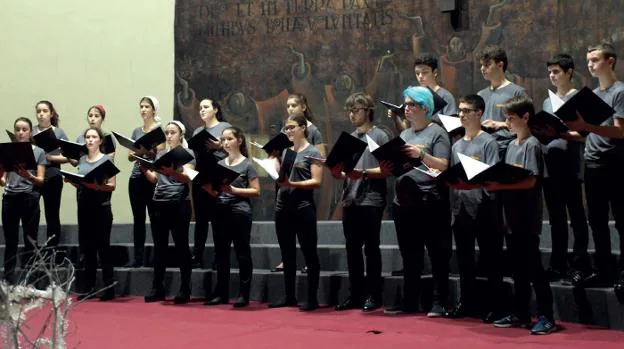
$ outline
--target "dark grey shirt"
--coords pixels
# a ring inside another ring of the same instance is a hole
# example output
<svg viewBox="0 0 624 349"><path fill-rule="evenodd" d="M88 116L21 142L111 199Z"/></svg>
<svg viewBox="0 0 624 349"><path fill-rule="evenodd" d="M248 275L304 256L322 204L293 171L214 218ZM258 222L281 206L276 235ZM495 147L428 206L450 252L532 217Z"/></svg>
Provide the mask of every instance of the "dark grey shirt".
<svg viewBox="0 0 624 349"><path fill-rule="evenodd" d="M386 179L375 179L371 178L354 180L348 178L344 180L343 191L343 203L344 207L355 206L365 206L384 207L386 195ZM374 127L366 133L359 134L356 130L351 135L367 143L366 135L373 139L377 144L381 146L389 141L389 137L384 131L376 127ZM379 167L379 163L367 147L355 167L355 169L370 169Z"/></svg>
<svg viewBox="0 0 624 349"><path fill-rule="evenodd" d="M485 100L485 108L481 120L482 122L486 120L505 121L503 110L498 106L505 103L512 97L526 95L525 89L513 83L510 83L503 87L493 90L488 86L477 93ZM492 134L499 144L499 147L505 147L511 139L516 138L506 129L501 129Z"/></svg>
<svg viewBox="0 0 624 349"><path fill-rule="evenodd" d="M590 132L586 139L585 153L584 154L587 166L592 168L601 167L613 162L624 162L624 140L604 137ZM604 91L597 88L592 91L601 98L615 110L614 115L603 122L601 125L606 126L614 126L614 118L624 119L624 83L620 81L616 81L613 85Z"/></svg>
<svg viewBox="0 0 624 349"><path fill-rule="evenodd" d="M189 200L189 185L181 182L172 177L167 176L156 171L157 181L153 197L153 201L170 201ZM168 150L162 150L157 153L155 160L157 160L168 152ZM194 156L193 150L187 149L188 153ZM189 164L194 165L196 164L196 160L192 160ZM176 170L179 172L183 166L179 166Z"/></svg>
<svg viewBox="0 0 624 349"><path fill-rule="evenodd" d="M205 126L199 127L194 130L192 136L194 136L200 132L205 129L215 138L220 139L224 130L233 126L227 122L220 122L214 126L210 128L206 128ZM207 148L205 152L198 152L197 157L197 168L200 172L203 167L205 160L205 156L212 154L219 160L223 159L227 157L227 153L221 149L213 150L207 150Z"/></svg>
<svg viewBox="0 0 624 349"><path fill-rule="evenodd" d="M441 87L435 92L447 102L447 105L439 112L445 115L451 115L456 114L458 113L456 100L455 99L451 92L446 89L442 87Z"/></svg>
<svg viewBox="0 0 624 349"><path fill-rule="evenodd" d="M309 143L313 145L322 144L323 142L322 134L321 133L317 126L313 124L311 124L307 127L308 135L306 138Z"/></svg>
<svg viewBox="0 0 624 349"><path fill-rule="evenodd" d="M252 165L251 161L247 158L235 166L229 166L226 162L226 158L218 162L220 164L239 173L239 176L231 184L231 186L239 188L248 188L250 180L258 177L256 169ZM230 207L232 210L237 212L251 215L252 211L251 202L249 197L243 197L228 193L221 192L217 199L217 205Z"/></svg>
<svg viewBox="0 0 624 349"><path fill-rule="evenodd" d="M307 206L314 205L313 190L309 189L289 188L280 187L277 194L276 202L275 211L298 209ZM289 178L291 182L296 182L311 179L312 177L311 171L312 161L306 158L306 156L316 157L317 158L322 156L316 147L311 144L304 149L298 152Z"/></svg>
<svg viewBox="0 0 624 349"><path fill-rule="evenodd" d="M494 193L485 190L481 188L467 190L459 189L452 189L451 192L452 213L454 217L464 211L473 218L482 217L484 213L490 212L494 215L497 214L496 209L496 197ZM467 140L463 137L455 142L452 148L452 153L451 166L460 163L458 153L463 154L490 165L493 165L499 161L499 149L496 140L489 134L483 132L471 140Z"/></svg>
<svg viewBox="0 0 624 349"><path fill-rule="evenodd" d="M537 177L537 181L534 187L528 189L518 190L507 190L502 192L502 197L506 222L511 230L512 234L518 233L525 234L540 234L542 222L542 178L547 177L547 173L545 169L541 144L535 137L531 136L521 144L517 144L517 140L512 141L508 146L505 159L506 163L511 165L521 167L530 170L533 175Z"/></svg>
<svg viewBox="0 0 624 349"><path fill-rule="evenodd" d="M551 175L558 173L567 177L582 179L582 164L584 145L582 142L570 141L560 138L556 138L546 145L543 145L544 160L548 171ZM550 98L547 98L543 103L543 110L552 114L553 110ZM569 100L575 93L560 97L565 101Z"/></svg>
<svg viewBox="0 0 624 349"><path fill-rule="evenodd" d="M79 186L77 194L79 205L98 206L111 206L111 201L112 192L96 191L83 186ZM79 160L78 165L78 174L85 175L98 166L106 161L112 161L111 157L107 155L103 155L98 161L91 162L88 161L87 155L83 155Z"/></svg>
<svg viewBox="0 0 624 349"><path fill-rule="evenodd" d="M143 176L143 175L139 167L140 167L138 162L136 161L135 161L130 177L131 178L135 178ZM135 141L147 133L143 131L143 127L138 127L133 130L131 137ZM159 127L161 126L157 126L155 127Z"/></svg>
<svg viewBox="0 0 624 349"><path fill-rule="evenodd" d="M46 166L45 177L46 180L57 175L61 176L60 175L60 164L51 162L46 162ZM57 139L69 140L66 134L61 128L57 127L53 127L53 131ZM56 149L47 154L52 155L61 155L60 149ZM33 129L33 136L41 132L36 125Z"/></svg>
<svg viewBox="0 0 624 349"><path fill-rule="evenodd" d="M447 132L440 126L434 123L430 123L427 127L421 130L414 131L411 127L401 132L400 137L408 144L415 145L428 154L438 158L449 159L451 148L450 141ZM398 205L401 203L408 203L415 200L421 200L424 195L434 195L439 199L440 193L437 186L437 181L432 177L415 169L413 169L397 178L396 183L394 203ZM424 165L420 165L421 169L425 169Z"/></svg>
<svg viewBox="0 0 624 349"><path fill-rule="evenodd" d="M34 186L32 182L26 179L21 176L16 172L10 171L12 172L7 172L6 176L5 195L13 195L21 193L25 193L30 194L37 197L40 195L40 191L39 187ZM33 154L37 165L46 165L47 163L44 150L39 147L33 146ZM36 169L34 170L29 170L30 173L36 176Z"/></svg>

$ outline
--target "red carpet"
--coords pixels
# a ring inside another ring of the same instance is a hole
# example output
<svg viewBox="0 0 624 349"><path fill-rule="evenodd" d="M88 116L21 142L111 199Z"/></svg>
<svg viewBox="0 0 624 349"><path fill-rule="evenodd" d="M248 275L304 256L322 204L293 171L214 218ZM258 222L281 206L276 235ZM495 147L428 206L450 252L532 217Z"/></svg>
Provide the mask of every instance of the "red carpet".
<svg viewBox="0 0 624 349"><path fill-rule="evenodd" d="M500 349L524 347L533 349L548 348L598 348L602 349L621 348L624 342L624 332L597 329L577 324L562 324L564 330L548 336L532 336L524 329L497 329L474 320L427 319L424 315L412 316L386 316L380 311L364 314L358 311L336 312L329 308L310 313L302 313L293 308L277 309L267 309L266 304L256 303L243 310L235 310L228 306L206 307L199 303L182 306L176 306L170 303L144 304L141 298L119 298L111 302L90 301L79 305L72 310L68 347L93 349L126 348L174 349L193 348L289 348L312 348L316 349L349 348L365 349L370 348L481 349Z"/></svg>

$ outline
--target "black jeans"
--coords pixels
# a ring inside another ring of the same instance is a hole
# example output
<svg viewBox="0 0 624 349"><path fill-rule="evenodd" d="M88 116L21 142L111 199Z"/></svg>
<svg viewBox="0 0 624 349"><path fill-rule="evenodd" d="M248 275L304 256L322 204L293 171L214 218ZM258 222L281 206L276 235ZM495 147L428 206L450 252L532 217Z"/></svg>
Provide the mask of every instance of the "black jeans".
<svg viewBox="0 0 624 349"><path fill-rule="evenodd" d="M597 168L585 166L585 185L589 224L591 228L595 247L595 260L598 271L603 277L615 279L615 267L611 247L611 243L610 230L608 225L609 217L609 205L611 210L620 239L620 251L624 251L624 187L618 184L624 177L624 164L619 163ZM624 259L620 253L619 266L619 271L624 271Z"/></svg>
<svg viewBox="0 0 624 349"><path fill-rule="evenodd" d="M63 181L62 176L60 174L47 178L45 178L43 186L41 188L41 194L43 198L46 223L47 238L50 240L46 246L53 247L57 246L60 240L61 227L60 220L60 210ZM53 235L55 237L50 239Z"/></svg>
<svg viewBox="0 0 624 349"><path fill-rule="evenodd" d="M368 295L373 297L376 301L381 301L381 278L382 262L380 248L380 237L381 223L384 207L364 206L350 206L343 209L343 228L346 241L346 247L351 297L355 300L360 301L364 299ZM362 253L362 246L364 246L364 252L366 256L366 280L364 276L364 259Z"/></svg>
<svg viewBox="0 0 624 349"><path fill-rule="evenodd" d="M230 263L230 256L231 246L233 242L239 266L239 295L249 300L249 296L253 269L250 244L250 237L252 225L252 217L251 212L247 213L233 211L230 206L217 206L216 211L216 219L213 224L214 230L213 234L215 246L215 253L217 269L217 284L213 295L228 299L229 297Z"/></svg>
<svg viewBox="0 0 624 349"><path fill-rule="evenodd" d="M444 307L448 299L449 277L449 263L452 251L452 235L450 225L449 209L446 201L438 198L434 199L430 197L425 200L415 200L409 205L399 206L393 203L393 215L399 248L402 256L404 272L403 298L402 305L404 309L412 311L418 310L420 304L419 299L422 288L421 276L424 264L424 248L426 247L429 258L431 262L434 285L433 290L433 301Z"/></svg>
<svg viewBox="0 0 624 349"><path fill-rule="evenodd" d="M475 239L479 247L479 265L483 274L487 277L488 285L485 298L487 304L483 304L484 311L501 311L503 307L503 271L500 265L503 258L503 244L504 236L500 228L501 224L498 214L498 206L497 202L492 202L490 208L483 208L477 212L477 217L473 217L463 210L454 215L452 228L455 238L458 265L460 277L460 288L462 304L476 309L477 303L475 248Z"/></svg>
<svg viewBox="0 0 624 349"><path fill-rule="evenodd" d="M78 222L79 238L81 242L81 250L84 255L85 271L86 280L84 284L86 292L95 287L98 256L102 267L103 280L105 285L109 285L113 283L113 268L110 241L113 218L111 207L110 205L104 206L86 202L78 201Z"/></svg>
<svg viewBox="0 0 624 349"><path fill-rule="evenodd" d="M214 231L214 223L216 204L215 198L204 190L199 185L193 184L192 191L193 206L195 215L194 245L193 250L193 257L199 261L203 261L203 254L208 235L209 223L212 222Z"/></svg>
<svg viewBox="0 0 624 349"><path fill-rule="evenodd" d="M19 224L21 219L24 238L25 249L22 261L28 261L31 257L34 246L29 239L37 241L40 216L39 197L26 193L19 194L4 194L2 202L2 222L6 247L4 257L5 279L10 283L15 283L15 270L17 259L19 236Z"/></svg>
<svg viewBox="0 0 624 349"><path fill-rule="evenodd" d="M146 236L146 208L151 221L152 221L153 209L153 196L155 185L150 182L142 175L138 177L130 177L128 186L129 196L133 217L133 232L134 254L135 262L142 263L144 258L144 251Z"/></svg>
<svg viewBox="0 0 624 349"><path fill-rule="evenodd" d="M154 201L154 209L152 226L152 230L154 246L154 263L153 290L164 290L164 281L167 263L167 252L169 241L169 233L170 231L174 242L181 275L181 281L180 292L190 294L191 263L191 259L189 247L189 229L191 212L189 200L178 200L174 201Z"/></svg>
<svg viewBox="0 0 624 349"><path fill-rule="evenodd" d="M541 263L541 255L539 247L539 236L533 232L521 231L516 231L511 227L512 232L508 238L510 252L513 270L514 288L514 314L522 320L530 319L531 282L535 291L538 315L544 316L550 320L554 320L553 313L553 299L549 281Z"/></svg>
<svg viewBox="0 0 624 349"><path fill-rule="evenodd" d="M316 302L320 273L320 264L317 249L317 239L318 241L317 229L316 210L314 205L310 205L305 207L297 209L286 209L275 212L275 225L278 241L280 247L284 269L285 298L291 300L296 299L296 240L298 239L301 250L303 254L308 271L307 275L308 285L308 301L312 302Z"/></svg>

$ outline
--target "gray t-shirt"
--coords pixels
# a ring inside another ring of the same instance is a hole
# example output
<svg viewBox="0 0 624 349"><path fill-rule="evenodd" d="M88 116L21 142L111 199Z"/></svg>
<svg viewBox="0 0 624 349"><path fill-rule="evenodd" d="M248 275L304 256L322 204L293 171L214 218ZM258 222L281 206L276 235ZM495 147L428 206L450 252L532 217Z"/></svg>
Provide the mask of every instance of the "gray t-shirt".
<svg viewBox="0 0 624 349"><path fill-rule="evenodd" d="M535 234L541 234L542 216L542 188L541 184L542 178L547 177L547 172L544 165L542 147L540 143L535 137L531 136L521 144L517 144L517 140L512 141L508 146L505 159L505 163L530 170L533 175L537 177L537 181L534 187L528 189L518 190L507 190L502 192L502 197L506 222L510 228L512 233Z"/></svg>
<svg viewBox="0 0 624 349"><path fill-rule="evenodd" d="M153 196L153 201L170 201L189 200L189 185L181 182L172 177L167 176L156 171L157 181ZM168 152L168 150L162 150L157 153L155 160L157 160ZM190 154L195 158L194 152L189 149L184 149ZM193 165L197 164L195 159L188 163ZM176 170L180 172L183 166L179 166Z"/></svg>
<svg viewBox="0 0 624 349"><path fill-rule="evenodd" d="M602 167L615 161L620 163L624 161L624 140L604 137L590 132L586 139L585 153L584 154L587 166L591 168ZM613 85L602 92L599 87L592 91L615 110L613 116L604 121L601 126L614 126L614 118L624 119L624 83L620 81L616 81Z"/></svg>
<svg viewBox="0 0 624 349"><path fill-rule="evenodd" d="M481 120L482 122L486 120L505 121L503 110L498 106L503 104L513 97L526 95L525 89L513 83L509 83L508 85L493 90L488 86L477 93L485 100L485 108ZM492 134L499 144L499 147L505 148L506 146L515 136L506 129L501 129Z"/></svg>
<svg viewBox="0 0 624 349"><path fill-rule="evenodd" d="M139 162L135 161L130 177L131 178L135 178L142 177L143 175L139 167ZM147 133L143 131L143 127L136 127L132 132L131 139L136 140L140 138ZM157 126L155 127L159 127L161 126Z"/></svg>
<svg viewBox="0 0 624 349"><path fill-rule="evenodd" d="M494 216L496 213L496 195L481 188L467 190L459 189L452 189L451 192L452 213L454 217L462 212L464 212L474 218L478 216L482 217L484 213L491 212ZM460 163L458 153L463 154L490 165L493 165L499 161L499 149L496 140L489 134L482 132L471 140L467 140L463 137L455 142L452 148L451 166Z"/></svg>
<svg viewBox="0 0 624 349"><path fill-rule="evenodd" d="M199 172L204 166L206 156L211 154L215 156L218 161L227 157L227 153L223 149L211 150L205 150L207 151L197 152L197 168ZM225 129L232 127L231 123L225 122L220 122L213 127L207 128L204 126L199 127L194 130L192 136L194 136L200 132L205 129L214 137L218 139L221 139L222 134Z"/></svg>
<svg viewBox="0 0 624 349"><path fill-rule="evenodd" d="M307 126L308 135L306 138L309 143L313 145L323 144L322 134L316 125L312 124L311 124Z"/></svg>
<svg viewBox="0 0 624 349"><path fill-rule="evenodd" d="M547 169L550 174L559 173L567 177L569 176L581 179L583 178L582 174L583 152L584 147L582 142L570 141L560 138L556 138L546 145L543 145L544 158ZM543 110L552 114L553 110L550 98L547 98L543 103ZM560 97L565 101L569 100L576 92Z"/></svg>
<svg viewBox="0 0 624 349"><path fill-rule="evenodd" d="M60 164L52 162L46 162L46 166L45 177L46 180L57 175L61 176L60 175ZM65 132L61 128L57 127L53 127L53 131L57 139L69 140ZM47 153L50 155L61 155L60 148ZM37 127L33 127L33 136L45 130L41 130Z"/></svg>
<svg viewBox="0 0 624 349"><path fill-rule="evenodd" d="M443 125L439 117L439 114L450 115L458 114L457 105L454 97L449 91L442 87L440 87L436 93L448 104L446 106L432 117L432 121L439 125L443 127Z"/></svg>
<svg viewBox="0 0 624 349"><path fill-rule="evenodd" d="M344 180L343 191L343 203L344 207L355 206L365 206L384 207L386 195L386 179L375 179L371 178L354 180L348 178ZM367 135L374 140L377 144L381 146L389 141L389 137L384 131L377 127L373 127L366 133L359 134L356 130L351 135L365 142ZM355 166L356 169L370 169L379 167L378 161L371 153L368 146Z"/></svg>
<svg viewBox="0 0 624 349"><path fill-rule="evenodd" d="M111 154L115 152L116 151L117 143L116 138L109 133L102 131L104 135L105 138L107 137L111 139L112 141L112 149L109 149L109 144L108 146L105 139L104 139L102 140L102 144L100 148L100 151L105 154ZM78 143L82 144L86 144L86 141L83 133L77 137L75 142Z"/></svg>
<svg viewBox="0 0 624 349"><path fill-rule="evenodd" d="M248 188L250 180L258 177L256 169L253 166L250 160L246 158L241 162L234 166L227 165L225 158L218 163L240 174L231 184L231 186L239 188ZM249 197L242 197L229 193L221 192L217 198L217 205L230 207L234 211L251 215L252 213L251 202Z"/></svg>
<svg viewBox="0 0 624 349"><path fill-rule="evenodd" d="M440 193L436 179L415 169L412 169L396 179L395 194L394 203L398 205L405 203L408 204L414 201L419 201L426 197L429 198L441 199ZM400 137L408 144L415 145L428 154L438 158L449 159L451 148L450 141L447 132L440 126L434 123L430 123L427 127L421 130L414 131L411 127L401 132ZM420 165L420 169L425 169L424 165Z"/></svg>
<svg viewBox="0 0 624 349"><path fill-rule="evenodd" d="M80 185L77 192L78 202L79 205L97 206L110 206L111 202L110 202L112 194L111 192L97 191L91 189ZM101 164L107 161L112 161L111 157L107 155L104 155L99 159L93 162L88 161L87 155L83 155L79 160L78 165L78 174L85 175Z"/></svg>
<svg viewBox="0 0 624 349"><path fill-rule="evenodd" d="M313 190L309 189L289 188L280 187L277 194L275 210L278 211L289 209L297 209L312 205L314 204ZM298 152L291 172L289 178L290 181L294 182L307 180L312 178L311 170L312 160L306 158L306 156L316 157L317 158L322 156L316 147L311 144L304 149Z"/></svg>
<svg viewBox="0 0 624 349"><path fill-rule="evenodd" d="M25 193L30 194L37 197L40 196L40 190L38 186L34 186L32 182L26 179L21 176L16 172L10 171L12 172L7 172L6 176L5 195L14 195L20 193ZM44 150L38 147L33 146L33 154L37 165L46 165L47 163ZM34 170L29 170L30 173L36 176L36 169Z"/></svg>

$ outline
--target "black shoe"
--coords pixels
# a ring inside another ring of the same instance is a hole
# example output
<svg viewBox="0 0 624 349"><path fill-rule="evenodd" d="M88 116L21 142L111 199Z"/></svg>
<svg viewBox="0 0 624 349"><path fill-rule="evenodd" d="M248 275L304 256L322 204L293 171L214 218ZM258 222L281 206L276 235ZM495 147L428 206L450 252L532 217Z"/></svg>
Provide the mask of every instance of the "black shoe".
<svg viewBox="0 0 624 349"><path fill-rule="evenodd" d="M143 262L138 260L134 260L134 261L128 263L123 266L126 268L138 268L143 267Z"/></svg>
<svg viewBox="0 0 624 349"><path fill-rule="evenodd" d="M399 270L395 270L391 272L391 276L403 276L404 274L404 270L403 268Z"/></svg>
<svg viewBox="0 0 624 349"><path fill-rule="evenodd" d="M277 266L273 268L270 271L274 273L279 272L283 272L284 268L282 267Z"/></svg>
<svg viewBox="0 0 624 349"><path fill-rule="evenodd" d="M308 268L309 267L305 266L304 267L300 269L301 273L306 274L308 273Z"/></svg>
<svg viewBox="0 0 624 349"><path fill-rule="evenodd" d="M302 304L299 308L300 311L313 311L319 308L319 306L318 301L314 300L310 301L307 301Z"/></svg>
<svg viewBox="0 0 624 349"><path fill-rule="evenodd" d="M377 301L375 297L371 296L369 296L362 306L362 311L365 312L369 312L381 308L381 303Z"/></svg>
<svg viewBox="0 0 624 349"><path fill-rule="evenodd" d="M530 328L531 323L530 319L521 319L514 315L510 315L503 318L497 320L493 322L493 325L498 328L508 328L513 327L526 328Z"/></svg>
<svg viewBox="0 0 624 349"><path fill-rule="evenodd" d="M144 297L144 301L147 303L158 302L164 301L165 299L165 294L164 290L162 290L152 289L152 290L149 295L148 295Z"/></svg>
<svg viewBox="0 0 624 349"><path fill-rule="evenodd" d="M417 309L409 308L410 307L405 307L401 305L397 305L384 309L384 314L391 315L411 314L415 314L417 313Z"/></svg>
<svg viewBox="0 0 624 349"><path fill-rule="evenodd" d="M565 278L564 277L561 281L563 285L572 286L581 286L583 282L586 278L587 277L585 273L580 270L574 269L570 269L567 274Z"/></svg>
<svg viewBox="0 0 624 349"><path fill-rule="evenodd" d="M427 314L427 318L432 318L443 317L447 315L447 312L444 306L443 306L438 302L434 302L431 309Z"/></svg>
<svg viewBox="0 0 624 349"><path fill-rule="evenodd" d="M563 279L566 274L563 272L557 269L552 268L548 268L545 272L547 277L550 282L557 281L561 281L559 280Z"/></svg>
<svg viewBox="0 0 624 349"><path fill-rule="evenodd" d="M212 306L214 305L229 304L229 299L226 297L217 296L204 303L204 305Z"/></svg>
<svg viewBox="0 0 624 349"><path fill-rule="evenodd" d="M457 319L467 317L476 317L476 311L471 307L465 303L461 301L459 301L454 309L447 313L447 317L451 318L455 318Z"/></svg>
<svg viewBox="0 0 624 349"><path fill-rule="evenodd" d="M199 257L195 256L193 256L191 261L191 265L192 269L203 269L203 259Z"/></svg>
<svg viewBox="0 0 624 349"><path fill-rule="evenodd" d="M488 312L482 319L483 323L490 324L495 323L496 321L501 319L505 317L505 313L503 313L495 311L490 311L492 312Z"/></svg>
<svg viewBox="0 0 624 349"><path fill-rule="evenodd" d="M190 293L186 292L179 292L174 298L174 304L186 304L190 302Z"/></svg>
<svg viewBox="0 0 624 349"><path fill-rule="evenodd" d="M236 300L233 305L234 308L241 308L245 307L249 305L249 299L245 297L241 296L239 296Z"/></svg>
<svg viewBox="0 0 624 349"><path fill-rule="evenodd" d="M621 272L620 276L618 280L614 286L614 292L618 300L621 304L624 304L624 272Z"/></svg>
<svg viewBox="0 0 624 349"><path fill-rule="evenodd" d="M363 306L362 302L352 297L349 297L342 303L335 306L335 310L337 311L341 311L353 309L359 309Z"/></svg>
<svg viewBox="0 0 624 349"><path fill-rule="evenodd" d="M296 299L293 298L293 299L286 298L286 299L276 302L269 304L268 307L271 308L291 307L295 307L298 305Z"/></svg>
<svg viewBox="0 0 624 349"><path fill-rule="evenodd" d="M100 301L109 301L114 299L115 297L115 292L114 288L110 288L105 291L104 292L99 298Z"/></svg>

